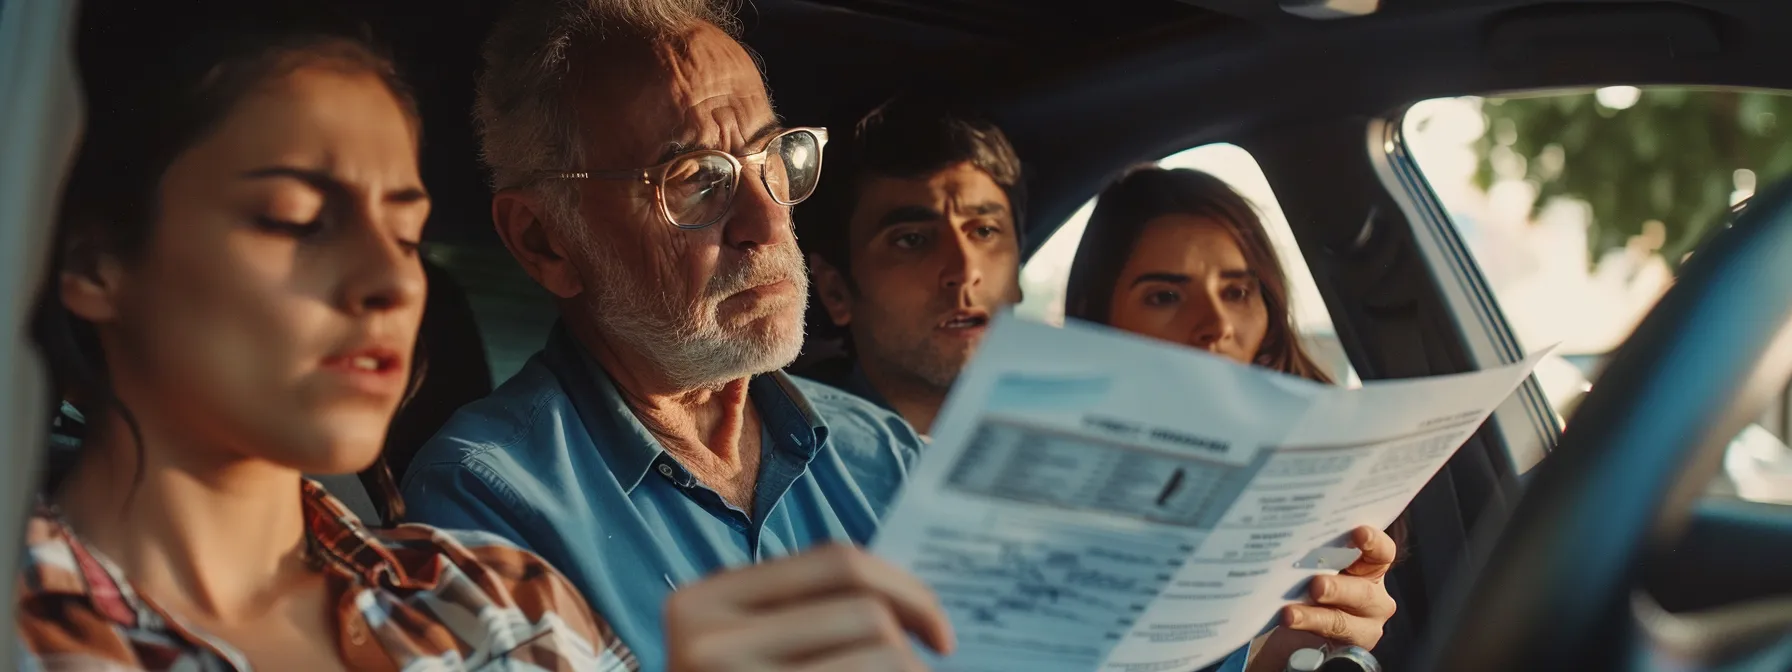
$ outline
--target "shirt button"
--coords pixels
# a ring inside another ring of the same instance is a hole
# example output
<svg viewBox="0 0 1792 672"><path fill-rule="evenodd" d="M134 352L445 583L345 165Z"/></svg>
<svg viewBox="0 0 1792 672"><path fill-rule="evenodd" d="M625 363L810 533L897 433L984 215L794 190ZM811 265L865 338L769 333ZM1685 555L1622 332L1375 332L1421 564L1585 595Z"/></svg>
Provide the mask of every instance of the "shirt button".
<svg viewBox="0 0 1792 672"><path fill-rule="evenodd" d="M349 636L352 644L358 646L365 644L367 640L367 634L364 626L359 618L353 618L348 625Z"/></svg>
<svg viewBox="0 0 1792 672"><path fill-rule="evenodd" d="M666 464L660 464L658 467L658 471L664 476L670 478L674 476L674 471L672 467Z"/></svg>

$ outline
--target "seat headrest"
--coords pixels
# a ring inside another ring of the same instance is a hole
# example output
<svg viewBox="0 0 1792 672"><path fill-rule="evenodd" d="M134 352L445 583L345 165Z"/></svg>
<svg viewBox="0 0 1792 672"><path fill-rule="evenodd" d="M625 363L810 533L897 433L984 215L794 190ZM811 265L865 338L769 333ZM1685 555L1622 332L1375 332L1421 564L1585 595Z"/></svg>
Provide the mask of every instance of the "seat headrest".
<svg viewBox="0 0 1792 672"><path fill-rule="evenodd" d="M492 393L493 383L487 355L476 318L464 290L447 271L425 258L423 265L429 285L428 297L418 339L416 362L425 368L420 384L396 415L388 433L384 457L395 483L401 481L412 459L423 444L434 435L459 408ZM388 515L384 518L396 523L403 517Z"/></svg>

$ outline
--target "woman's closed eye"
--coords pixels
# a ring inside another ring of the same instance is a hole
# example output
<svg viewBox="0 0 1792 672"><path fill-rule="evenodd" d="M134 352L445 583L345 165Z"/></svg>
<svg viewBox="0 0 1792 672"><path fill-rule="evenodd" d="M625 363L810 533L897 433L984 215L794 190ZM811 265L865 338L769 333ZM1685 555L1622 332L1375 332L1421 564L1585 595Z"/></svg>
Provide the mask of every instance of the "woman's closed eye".
<svg viewBox="0 0 1792 672"><path fill-rule="evenodd" d="M267 216L258 216L254 219L256 228L272 234L290 237L297 240L306 240L312 238L325 231L326 227L322 215L307 222L295 222ZM395 243L407 257L417 257L421 250L421 238L396 237Z"/></svg>
<svg viewBox="0 0 1792 672"><path fill-rule="evenodd" d="M256 227L266 232L283 235L302 240L321 232L324 228L320 217L304 222L290 221L274 217L264 216L257 216L254 220Z"/></svg>

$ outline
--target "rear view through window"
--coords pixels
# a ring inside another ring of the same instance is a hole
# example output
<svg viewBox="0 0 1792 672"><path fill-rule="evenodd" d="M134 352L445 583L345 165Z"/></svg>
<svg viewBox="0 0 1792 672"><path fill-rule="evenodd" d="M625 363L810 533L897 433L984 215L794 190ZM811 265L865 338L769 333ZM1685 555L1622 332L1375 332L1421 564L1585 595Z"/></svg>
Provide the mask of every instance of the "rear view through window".
<svg viewBox="0 0 1792 672"><path fill-rule="evenodd" d="M1616 86L1593 90L1506 97L1466 97L1424 101L1408 110L1403 131L1408 148L1495 292L1506 319L1526 351L1560 343L1556 356L1538 368L1537 376L1557 413L1570 422L1579 399L1596 383L1602 363L1672 284L1681 262L1756 191L1792 176L1792 96L1781 92ZM1751 499L1792 503L1792 453L1784 445L1792 434L1784 393L1762 418L1739 436L1726 461L1725 479L1713 489Z"/></svg>

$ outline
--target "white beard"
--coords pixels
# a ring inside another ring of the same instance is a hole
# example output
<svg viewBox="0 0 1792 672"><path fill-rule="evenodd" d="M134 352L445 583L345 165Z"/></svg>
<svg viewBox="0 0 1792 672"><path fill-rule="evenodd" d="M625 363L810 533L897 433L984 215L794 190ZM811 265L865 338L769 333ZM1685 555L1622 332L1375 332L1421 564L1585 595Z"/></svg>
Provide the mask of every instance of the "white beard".
<svg viewBox="0 0 1792 672"><path fill-rule="evenodd" d="M809 279L801 255L792 244L777 246L749 257L747 263L718 271L693 307L661 285L648 283L635 275L611 246L593 240L586 229L577 241L590 265L586 270L585 284L594 324L608 337L650 359L669 384L681 390L718 387L733 380L778 370L794 362L801 349ZM784 307L758 321L786 322L754 330L752 322L742 328L724 327L718 320L719 303L744 289L780 279L792 282L798 293L794 310Z"/></svg>

